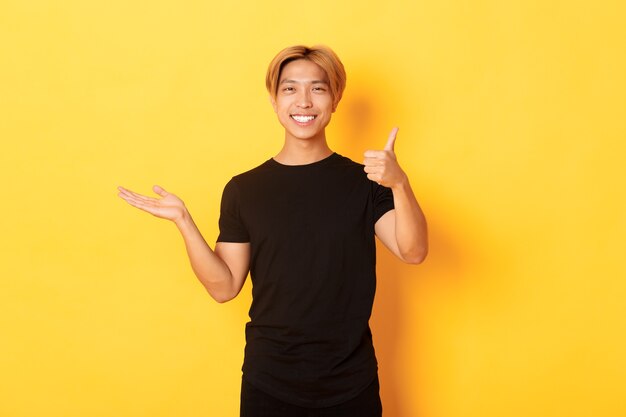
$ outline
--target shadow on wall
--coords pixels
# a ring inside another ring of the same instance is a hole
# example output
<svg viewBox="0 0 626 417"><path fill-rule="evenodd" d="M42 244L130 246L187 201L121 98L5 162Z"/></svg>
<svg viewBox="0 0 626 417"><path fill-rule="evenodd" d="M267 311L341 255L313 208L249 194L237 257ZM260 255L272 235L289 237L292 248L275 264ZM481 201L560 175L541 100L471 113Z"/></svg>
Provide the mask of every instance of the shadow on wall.
<svg viewBox="0 0 626 417"><path fill-rule="evenodd" d="M425 372L421 367L418 357L424 358L425 354L419 351L410 352L402 347L410 341L412 345L422 346L422 337L426 332L418 327L426 318L415 317L415 304L429 297L429 291L441 286L450 288L455 285L454 281L464 274L464 256L459 245L441 220L429 215L429 234L430 252L425 262L417 266L404 264L377 241L377 292L371 324L379 366L379 374L381 382L381 395L386 417L403 417L413 415L415 408L421 409L420 404L414 404L420 390L420 382L425 380L422 376Z"/></svg>
<svg viewBox="0 0 626 417"><path fill-rule="evenodd" d="M400 349L407 340L418 341L423 333L418 327L420 321L409 315L410 307L421 298L427 298L428 281L437 280L436 286L452 287L464 273L464 261L467 255L460 240L454 233L446 219L438 217L434 213L447 213L446 209L436 210L440 201L421 202L428 208L426 212L429 228L430 253L424 264L417 266L404 264L377 241L377 292L371 324L379 366L382 399L385 417L403 417L412 415L416 408L421 409L420 404L414 405L420 389L419 382L423 380L417 359L421 352L411 352L407 355L406 350ZM351 80L350 92L340 104L341 117L338 124L341 141L338 145L344 149L358 162L365 149L381 149L387 138L386 114L395 106L402 105L392 101L399 97L401 102L407 102L387 83L369 72L362 82ZM374 85L390 94L382 98L369 93L368 85ZM424 178L411 178L412 183L423 182ZM401 158L405 165L410 165L410 158ZM417 199L428 199L429 195L419 195ZM404 170L411 171L410 166L403 166ZM463 236L462 241L467 242L468 236Z"/></svg>

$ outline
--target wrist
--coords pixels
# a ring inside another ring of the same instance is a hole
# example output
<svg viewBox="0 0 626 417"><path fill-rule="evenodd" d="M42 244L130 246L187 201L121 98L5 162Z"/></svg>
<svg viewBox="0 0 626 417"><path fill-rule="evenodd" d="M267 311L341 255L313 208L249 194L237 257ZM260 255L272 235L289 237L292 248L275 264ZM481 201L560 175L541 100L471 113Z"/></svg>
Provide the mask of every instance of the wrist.
<svg viewBox="0 0 626 417"><path fill-rule="evenodd" d="M185 228L190 225L193 224L193 220L190 214L186 208L185 206L181 211L180 215L177 217L173 219L173 221L179 229Z"/></svg>
<svg viewBox="0 0 626 417"><path fill-rule="evenodd" d="M392 192L396 193L397 192L407 192L411 190L410 184L408 178L408 177L403 171L401 178L394 184L393 184L388 188L391 188Z"/></svg>

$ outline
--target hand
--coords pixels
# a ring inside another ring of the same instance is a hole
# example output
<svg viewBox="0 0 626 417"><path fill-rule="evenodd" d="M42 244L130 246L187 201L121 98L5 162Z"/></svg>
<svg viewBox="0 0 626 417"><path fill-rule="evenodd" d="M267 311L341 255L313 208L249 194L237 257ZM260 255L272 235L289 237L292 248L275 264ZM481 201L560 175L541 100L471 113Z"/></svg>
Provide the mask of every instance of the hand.
<svg viewBox="0 0 626 417"><path fill-rule="evenodd" d="M182 200L175 195L167 192L159 186L155 185L152 190L163 198L154 198L145 196L131 191L119 186L118 189L119 191L118 196L131 205L147 212L155 216L176 222L181 219L186 211L186 208Z"/></svg>
<svg viewBox="0 0 626 417"><path fill-rule="evenodd" d="M364 153L364 170L367 174L367 178L381 185L391 188L395 187L403 183L406 179L406 175L399 165L397 161L394 149L398 128L394 127L390 133L386 144L383 150L369 150Z"/></svg>

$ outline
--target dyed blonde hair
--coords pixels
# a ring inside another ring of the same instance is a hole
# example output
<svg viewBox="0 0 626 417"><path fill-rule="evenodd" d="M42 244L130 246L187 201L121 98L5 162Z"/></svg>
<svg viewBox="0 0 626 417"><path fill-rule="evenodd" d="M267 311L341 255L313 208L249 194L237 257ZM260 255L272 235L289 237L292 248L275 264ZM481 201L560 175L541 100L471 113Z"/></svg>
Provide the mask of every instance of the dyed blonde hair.
<svg viewBox="0 0 626 417"><path fill-rule="evenodd" d="M346 85L346 75L344 67L337 55L327 46L319 45L309 47L302 45L296 45L284 49L277 54L271 62L268 68L266 76L266 87L272 98L276 99L281 72L285 65L293 61L301 59L310 61L322 68L328 77L330 93L333 100L334 108L339 103Z"/></svg>

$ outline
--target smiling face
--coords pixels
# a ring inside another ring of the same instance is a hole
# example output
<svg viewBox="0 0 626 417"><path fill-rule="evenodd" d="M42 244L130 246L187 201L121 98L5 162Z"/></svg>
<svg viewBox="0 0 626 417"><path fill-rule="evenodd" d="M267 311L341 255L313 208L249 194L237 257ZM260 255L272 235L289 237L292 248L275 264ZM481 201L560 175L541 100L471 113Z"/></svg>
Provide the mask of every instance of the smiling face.
<svg viewBox="0 0 626 417"><path fill-rule="evenodd" d="M335 109L329 87L327 75L321 67L311 61L299 59L287 63L283 68L279 79L276 97L272 99L272 104L280 122L286 132L286 140L325 140L325 128L328 124Z"/></svg>

